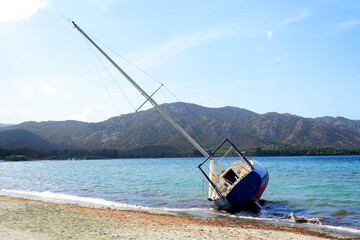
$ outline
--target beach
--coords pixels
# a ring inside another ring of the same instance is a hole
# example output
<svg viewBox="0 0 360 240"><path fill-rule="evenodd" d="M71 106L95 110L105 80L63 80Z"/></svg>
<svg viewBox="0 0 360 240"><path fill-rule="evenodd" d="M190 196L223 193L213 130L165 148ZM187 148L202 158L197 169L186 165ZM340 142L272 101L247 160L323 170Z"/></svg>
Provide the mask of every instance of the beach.
<svg viewBox="0 0 360 240"><path fill-rule="evenodd" d="M123 239L340 239L340 236L334 236L304 228L266 224L259 224L241 223L229 220L198 218L168 214L161 214L144 211L126 210L69 204L50 202L0 195L0 239Z"/></svg>

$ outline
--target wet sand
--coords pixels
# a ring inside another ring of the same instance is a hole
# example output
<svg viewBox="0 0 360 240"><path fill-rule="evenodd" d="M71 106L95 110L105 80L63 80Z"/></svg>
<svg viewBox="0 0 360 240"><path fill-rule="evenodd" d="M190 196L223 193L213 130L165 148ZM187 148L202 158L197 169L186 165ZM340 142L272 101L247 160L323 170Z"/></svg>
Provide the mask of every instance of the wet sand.
<svg viewBox="0 0 360 240"><path fill-rule="evenodd" d="M342 239L337 237L304 228L274 225L270 224L253 224L241 223L229 220L195 218L168 214L160 214L143 211L123 210L107 208L101 208L71 204L54 203L0 195L0 239L12 240L17 239L78 239L296 239Z"/></svg>

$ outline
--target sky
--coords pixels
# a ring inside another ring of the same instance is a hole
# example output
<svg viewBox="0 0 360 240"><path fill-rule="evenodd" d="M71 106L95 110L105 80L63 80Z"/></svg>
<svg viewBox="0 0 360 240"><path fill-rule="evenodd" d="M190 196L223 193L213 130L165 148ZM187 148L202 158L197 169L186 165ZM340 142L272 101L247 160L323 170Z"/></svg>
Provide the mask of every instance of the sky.
<svg viewBox="0 0 360 240"><path fill-rule="evenodd" d="M90 122L99 122L118 115L133 112L146 100L133 87L87 44L84 38L68 21L74 21L102 47L150 96L162 83L166 85L153 95L158 102L184 101L208 107L218 107L231 106L243 108L259 113L274 112L295 114L304 117L341 116L354 120L360 120L360 0L251 1L183 0L142 0L0 0L0 123L20 123L26 121L76 120ZM148 102L141 110L151 107Z"/></svg>

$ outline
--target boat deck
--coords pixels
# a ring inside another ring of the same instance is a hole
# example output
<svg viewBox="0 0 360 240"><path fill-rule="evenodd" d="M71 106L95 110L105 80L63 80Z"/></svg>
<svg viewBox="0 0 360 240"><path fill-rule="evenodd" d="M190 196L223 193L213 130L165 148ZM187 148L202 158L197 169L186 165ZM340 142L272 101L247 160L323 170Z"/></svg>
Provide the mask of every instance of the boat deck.
<svg viewBox="0 0 360 240"><path fill-rule="evenodd" d="M240 160L236 160L238 161L234 161L232 165L225 171L218 176L215 182L215 186L218 188L223 197L226 197L227 195L238 182L239 182L252 171L252 169L249 165L249 164L244 161ZM221 197L217 193L217 197L215 195L213 200L215 200ZM254 160L249 160L252 165L254 165Z"/></svg>

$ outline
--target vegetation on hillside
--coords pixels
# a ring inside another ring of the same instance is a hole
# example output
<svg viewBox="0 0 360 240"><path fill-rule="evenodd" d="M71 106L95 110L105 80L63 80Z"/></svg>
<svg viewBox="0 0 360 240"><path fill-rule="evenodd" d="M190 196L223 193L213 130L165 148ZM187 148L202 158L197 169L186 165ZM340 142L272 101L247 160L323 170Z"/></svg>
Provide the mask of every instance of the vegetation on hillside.
<svg viewBox="0 0 360 240"><path fill-rule="evenodd" d="M202 155L196 150L190 153L183 153L175 151L177 149L171 149L174 151L168 151L170 150L164 147L162 152L159 147L151 148L152 147L144 149L138 149L126 151L121 151L112 149L94 150L55 150L56 149L48 150L39 150L23 148L21 149L0 149L0 160L11 159L19 155L25 156L28 159L42 160L47 159L52 160L75 159L107 159L130 158L161 158L168 157L166 158L177 157L202 157ZM330 147L303 147L299 146L295 147L290 146L288 147L282 146L273 148L269 147L252 149L246 149L245 151L247 155L252 156L306 156L329 155L360 155L360 149L337 149Z"/></svg>
<svg viewBox="0 0 360 240"><path fill-rule="evenodd" d="M228 137L242 150L246 150L249 155L263 156L268 155L279 155L283 156L292 155L316 155L359 154L360 144L360 121L351 120L340 117L304 118L297 115L273 113L259 114L243 109L234 107L208 108L193 104L183 103L163 104L164 109L197 141L209 152L213 150L221 143L224 138ZM114 117L100 123L90 123L74 121L27 122L0 128L0 145L1 151L11 151L0 155L1 159L11 154L24 155L34 159L100 158L165 157L199 156L199 153L153 108L148 110Z"/></svg>

